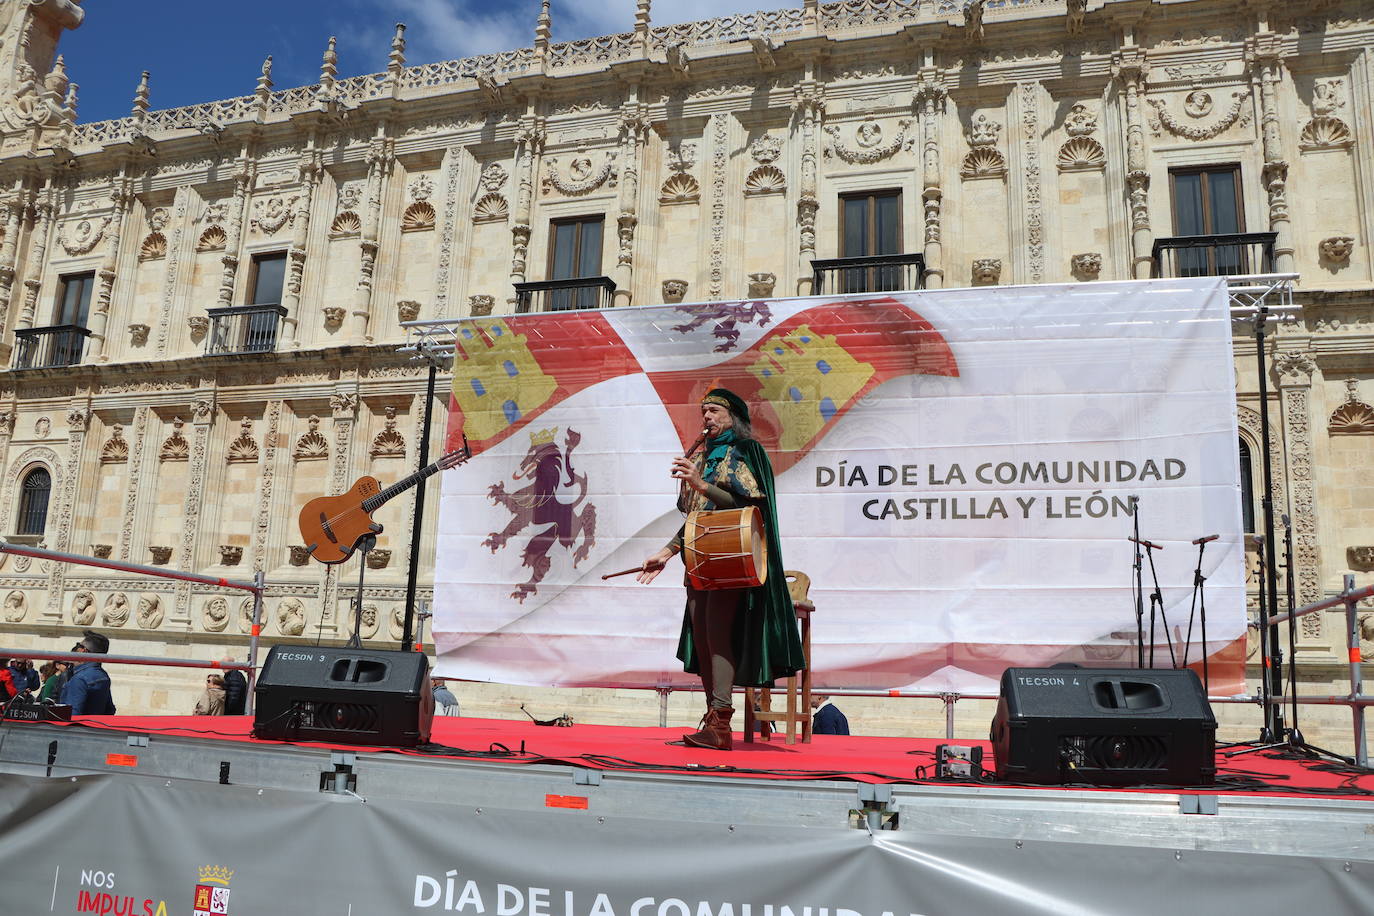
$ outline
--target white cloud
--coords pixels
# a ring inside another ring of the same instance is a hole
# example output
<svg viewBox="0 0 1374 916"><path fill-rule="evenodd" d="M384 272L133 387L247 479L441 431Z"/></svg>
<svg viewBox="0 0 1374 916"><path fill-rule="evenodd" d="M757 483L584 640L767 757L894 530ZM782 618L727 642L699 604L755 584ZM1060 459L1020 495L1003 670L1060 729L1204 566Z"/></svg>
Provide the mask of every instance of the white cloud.
<svg viewBox="0 0 1374 916"><path fill-rule="evenodd" d="M407 56L412 63L437 61L532 46L540 0L368 0L375 9L385 10L407 24ZM636 0L552 0L553 39L561 42L633 30ZM652 25L665 25L788 5L761 0L652 0L651 15Z"/></svg>

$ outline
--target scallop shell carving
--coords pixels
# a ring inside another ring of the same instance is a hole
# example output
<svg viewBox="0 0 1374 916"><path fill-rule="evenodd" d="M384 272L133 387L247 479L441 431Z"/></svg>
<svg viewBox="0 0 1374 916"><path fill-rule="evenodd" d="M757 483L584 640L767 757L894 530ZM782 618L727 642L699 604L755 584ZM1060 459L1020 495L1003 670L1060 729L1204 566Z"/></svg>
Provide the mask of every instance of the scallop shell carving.
<svg viewBox="0 0 1374 916"><path fill-rule="evenodd" d="M140 261L159 259L166 256L168 248L167 238L160 232L153 232L144 239L140 247L139 257Z"/></svg>
<svg viewBox="0 0 1374 916"><path fill-rule="evenodd" d="M436 212L433 206L426 201L420 200L410 205L404 212L400 228L403 232L428 230L434 228L436 220Z"/></svg>
<svg viewBox="0 0 1374 916"><path fill-rule="evenodd" d="M488 222L508 219L509 214L509 205L504 197L496 193L490 193L481 198L474 207L473 222Z"/></svg>
<svg viewBox="0 0 1374 916"><path fill-rule="evenodd" d="M1079 136L1069 140L1061 146L1058 155L1058 167L1060 171L1069 171L1101 169L1105 167L1105 151L1099 142L1089 137Z"/></svg>
<svg viewBox="0 0 1374 916"><path fill-rule="evenodd" d="M786 180L784 175L777 167L770 165L763 165L753 170L746 179L744 193L749 196L786 192Z"/></svg>
<svg viewBox="0 0 1374 916"><path fill-rule="evenodd" d="M979 147L971 150L965 157L960 172L962 178L967 179L999 177L1005 176L1006 171L1005 158L1001 152L993 148L987 147Z"/></svg>

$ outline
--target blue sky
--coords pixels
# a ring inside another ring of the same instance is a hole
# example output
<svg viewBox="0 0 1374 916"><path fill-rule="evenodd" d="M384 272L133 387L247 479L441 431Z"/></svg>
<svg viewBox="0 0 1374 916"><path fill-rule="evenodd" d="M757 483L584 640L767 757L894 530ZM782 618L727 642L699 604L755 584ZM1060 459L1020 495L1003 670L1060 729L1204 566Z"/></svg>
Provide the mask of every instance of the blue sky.
<svg viewBox="0 0 1374 916"><path fill-rule="evenodd" d="M127 116L142 70L150 70L151 106L157 110L252 93L264 57L274 57L273 79L278 89L317 82L320 60L329 36L337 35L341 77L384 70L395 22L407 23L407 63L412 65L531 45L540 0L233 0L222 4L191 0L84 0L85 21L77 30L65 33L59 45L72 80L79 84L78 119L83 122ZM635 0L552 0L555 42L626 31L633 28ZM783 0L654 0L651 15L655 26L759 9L801 4Z"/></svg>

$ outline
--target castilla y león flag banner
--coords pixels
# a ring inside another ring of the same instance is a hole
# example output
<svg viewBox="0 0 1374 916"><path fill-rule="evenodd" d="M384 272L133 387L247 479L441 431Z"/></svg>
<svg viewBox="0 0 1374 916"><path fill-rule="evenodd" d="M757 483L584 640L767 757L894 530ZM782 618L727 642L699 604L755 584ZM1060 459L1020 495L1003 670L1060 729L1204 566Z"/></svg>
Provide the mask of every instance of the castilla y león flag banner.
<svg viewBox="0 0 1374 916"><path fill-rule="evenodd" d="M646 307L477 318L459 322L447 436L451 448L467 436L474 458L443 476L433 627L440 675L528 685L671 686L695 683L674 658L684 599L679 559L651 585L601 575L638 566L682 525L669 466L701 432L699 398L712 387L728 387L749 403L754 435L770 454L776 476L784 565L811 578L814 680L826 687L995 692L1002 669L1071 661L1087 666L1131 667L1141 655L1158 667L1209 662L1213 693L1240 689L1244 647L1244 580L1233 368L1227 294L1220 280L1204 279L985 288ZM1136 534L1153 544L1160 602L1145 560L1143 601L1136 598ZM1206 592L1206 643L1192 588L1199 556ZM1200 550L1190 542L1216 533Z"/></svg>

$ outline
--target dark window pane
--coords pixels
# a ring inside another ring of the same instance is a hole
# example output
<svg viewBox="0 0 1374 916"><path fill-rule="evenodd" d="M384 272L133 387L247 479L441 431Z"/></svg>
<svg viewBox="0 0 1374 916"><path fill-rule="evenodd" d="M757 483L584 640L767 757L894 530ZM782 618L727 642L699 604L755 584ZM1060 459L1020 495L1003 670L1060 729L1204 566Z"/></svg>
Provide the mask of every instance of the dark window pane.
<svg viewBox="0 0 1374 916"><path fill-rule="evenodd" d="M899 254L900 214L900 195L887 195L876 198L876 249L869 253L877 255Z"/></svg>
<svg viewBox="0 0 1374 916"><path fill-rule="evenodd" d="M25 477L22 489L18 528L17 533L21 535L42 535L45 531L47 510L51 488L51 477L46 469L36 468Z"/></svg>
<svg viewBox="0 0 1374 916"><path fill-rule="evenodd" d="M1237 203L1235 172L1228 170L1206 173L1210 209L1210 225L1206 230L1207 234L1222 234L1237 233L1241 231Z"/></svg>
<svg viewBox="0 0 1374 916"><path fill-rule="evenodd" d="M254 259L255 278L252 304L280 304L286 265L286 256L283 254L259 257Z"/></svg>
<svg viewBox="0 0 1374 916"><path fill-rule="evenodd" d="M58 311L54 324L58 326L65 325L78 325L84 327L88 316L94 273L88 273L63 277Z"/></svg>
<svg viewBox="0 0 1374 916"><path fill-rule="evenodd" d="M868 198L849 198L843 200L843 235L841 256L846 257L864 256L869 253L867 249Z"/></svg>
<svg viewBox="0 0 1374 916"><path fill-rule="evenodd" d="M1239 451L1241 500L1243 531L1247 533L1255 533L1254 488L1251 452L1247 442L1242 437L1239 441Z"/></svg>
<svg viewBox="0 0 1374 916"><path fill-rule="evenodd" d="M576 241L578 225L574 223L554 223L553 254L549 279L554 280L568 279L575 276L574 267L576 263Z"/></svg>
<svg viewBox="0 0 1374 916"><path fill-rule="evenodd" d="M584 222L580 224L581 232L579 258L578 256L579 277L588 277L597 276L600 272L602 233L602 224L600 220Z"/></svg>
<svg viewBox="0 0 1374 916"><path fill-rule="evenodd" d="M1204 223L1203 201L1201 187L1202 176L1198 174L1176 174L1174 178L1174 196L1175 230L1177 235L1185 236L1206 234Z"/></svg>

